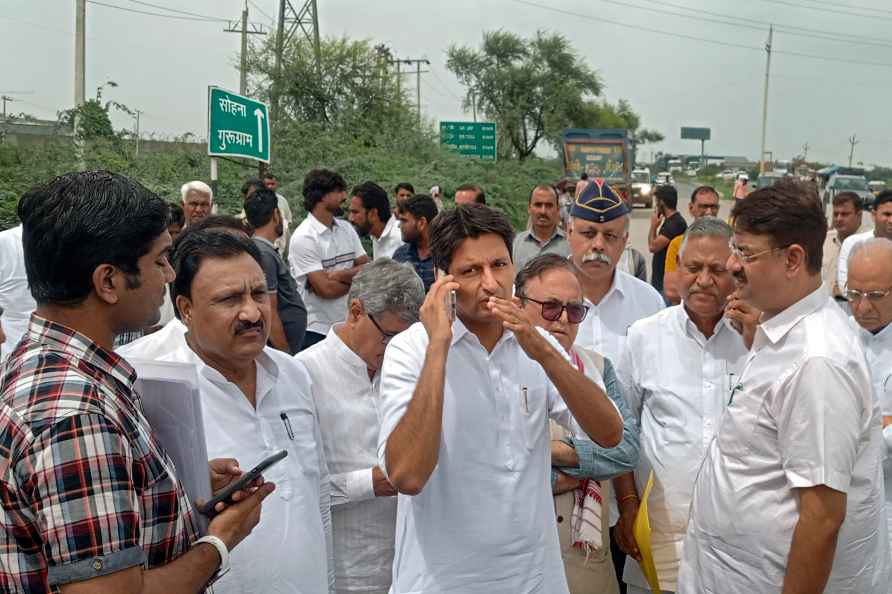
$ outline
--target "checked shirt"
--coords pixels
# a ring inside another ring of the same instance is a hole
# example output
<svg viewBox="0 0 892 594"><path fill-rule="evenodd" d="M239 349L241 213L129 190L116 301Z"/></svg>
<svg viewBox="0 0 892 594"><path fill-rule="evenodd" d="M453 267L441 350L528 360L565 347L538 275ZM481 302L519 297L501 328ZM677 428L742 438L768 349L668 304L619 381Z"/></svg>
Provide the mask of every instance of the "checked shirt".
<svg viewBox="0 0 892 594"><path fill-rule="evenodd" d="M133 390L136 373L125 360L104 350L80 333L33 315L26 336L6 362L0 378L0 592L28 594L58 591L63 584L90 579L136 566L151 568L166 564L185 552L198 534L192 508L177 478L174 466L154 437L141 411L138 393Z"/></svg>

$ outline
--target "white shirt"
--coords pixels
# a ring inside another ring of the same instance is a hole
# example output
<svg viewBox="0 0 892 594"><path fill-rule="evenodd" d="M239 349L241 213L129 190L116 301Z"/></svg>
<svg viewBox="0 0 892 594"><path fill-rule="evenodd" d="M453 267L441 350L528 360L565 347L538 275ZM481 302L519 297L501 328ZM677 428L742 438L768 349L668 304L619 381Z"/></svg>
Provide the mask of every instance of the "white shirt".
<svg viewBox="0 0 892 594"><path fill-rule="evenodd" d="M265 479L275 483L277 489L264 501L260 522L231 554L232 570L213 585L215 594L329 594L329 578L327 542L329 496L327 473L321 446L317 416L312 396L310 379L303 366L288 355L267 347L257 359L256 410L238 387L202 361L188 346L184 346L161 359L193 364L197 369L202 400L204 424L209 458L235 457L246 471L267 457L283 449L289 452L286 458L263 473ZM294 440L290 439L282 414L286 414Z"/></svg>
<svg viewBox="0 0 892 594"><path fill-rule="evenodd" d="M396 497L375 497L372 479L372 468L377 465L377 449L379 426L376 386L369 378L366 363L345 344L332 328L324 340L299 353L296 358L304 364L311 378L332 489L332 516L335 584L337 592L387 592L391 583L397 502Z"/></svg>
<svg viewBox="0 0 892 594"><path fill-rule="evenodd" d="M352 268L356 259L366 254L359 238L351 224L339 219L334 219L331 227L324 226L311 212L297 228L291 238L288 257L291 271L307 310L307 331L326 334L331 326L345 319L347 308L347 295L332 299L326 299L319 296L311 289L307 275L312 272L323 271L327 272Z"/></svg>
<svg viewBox="0 0 892 594"><path fill-rule="evenodd" d="M840 248L839 255L839 259L837 269L837 283L841 292L844 292L846 286L849 256L856 245L868 239L874 237L874 230L870 230L865 232L853 234L844 240Z"/></svg>
<svg viewBox="0 0 892 594"><path fill-rule="evenodd" d="M870 377L859 340L849 322L821 288L759 325L744 371L705 459L695 486L678 585L678 594L781 592L794 531L799 518L799 499L795 489L823 485L848 495L846 517L838 535L834 561L825 592L836 594L859 594L886 591L888 576L888 547L883 503L882 438L879 409L871 394Z"/></svg>
<svg viewBox="0 0 892 594"><path fill-rule="evenodd" d="M399 494L392 594L568 594L560 552L550 482L549 418L574 429L571 413L540 365L527 357L512 333L506 330L489 354L460 320L456 320L447 361L442 418L442 433L438 464L420 494L413 496ZM380 386L381 431L378 450L380 467L384 468L387 439L406 411L421 373L429 340L423 324L417 323L392 339L385 353ZM554 339L540 330L558 352L562 352Z"/></svg>
<svg viewBox="0 0 892 594"><path fill-rule="evenodd" d="M639 494L644 492L651 470L654 474L654 484L648 500L652 551L662 590L674 592L693 488L700 465L714 436L732 389L742 371L747 352L742 337L723 319L717 324L713 335L707 339L690 319L684 306L677 305L631 325L619 375L626 400L640 424L641 458L635 476ZM627 556L623 580L648 591L649 587L636 560Z"/></svg>
<svg viewBox="0 0 892 594"><path fill-rule="evenodd" d="M611 361L619 375L621 363L626 346L626 338L629 327L637 321L655 314L665 308L665 302L659 293L650 285L633 276L616 268L611 288L596 306L586 298L585 302L590 308L588 314L581 324L574 344L595 351ZM611 527L617 524L619 516L617 503L615 497L609 497L609 519Z"/></svg>
<svg viewBox="0 0 892 594"><path fill-rule="evenodd" d="M143 336L132 342L116 349L117 353L126 359L131 358L150 360L158 360L187 345L184 338L188 329L179 319L173 318L159 330L151 334Z"/></svg>
<svg viewBox="0 0 892 594"><path fill-rule="evenodd" d="M6 341L0 348L0 360L4 359L15 347L27 329L31 313L37 308L28 286L22 238L23 226L19 226L0 232L0 306L4 310L0 322L6 335Z"/></svg>
<svg viewBox="0 0 892 594"><path fill-rule="evenodd" d="M392 258L394 252L403 244L399 222L396 216L391 215L382 232L380 238L371 237L373 252L373 259L384 257Z"/></svg>

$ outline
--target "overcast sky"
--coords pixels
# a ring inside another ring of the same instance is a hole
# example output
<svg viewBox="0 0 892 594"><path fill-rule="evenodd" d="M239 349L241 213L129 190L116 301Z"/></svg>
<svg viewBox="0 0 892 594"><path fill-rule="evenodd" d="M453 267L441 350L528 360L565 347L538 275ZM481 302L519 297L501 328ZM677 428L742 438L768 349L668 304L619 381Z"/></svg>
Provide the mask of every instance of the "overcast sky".
<svg viewBox="0 0 892 594"><path fill-rule="evenodd" d="M425 115L434 120L468 118L460 106L463 89L445 67L446 51L451 44L478 45L483 31L499 28L527 36L540 29L561 31L603 79L608 100L629 99L646 126L662 131L667 141L644 149L699 153L699 143L679 139L681 125L711 127L712 139L706 152L757 157L760 143L765 54L761 49L767 40L767 22L810 30L810 37L776 32L769 100L768 148L779 158L791 158L809 143L809 159L847 163L850 135L856 134L855 162L892 166L892 4L884 0L529 0L538 7L521 0L318 0L322 35L366 38L389 45L398 57L430 59L432 72L422 76L422 102ZM239 34L224 33L225 23L171 19L124 11L88 2L86 84L88 97L107 79L120 84L104 96L143 111L142 130L171 136L188 131L205 137L207 85L238 89ZM34 91L7 108L54 119L56 111L73 105L74 0L0 0L0 92ZM239 19L243 0L146 0L152 4L218 17ZM272 21L254 6L275 17L279 0L252 0L250 20L270 27ZM715 19L703 11L740 18L740 27L658 13L654 9ZM101 0L104 4L159 13L165 11L131 0ZM801 57L793 53L880 64L874 66ZM827 31L864 44L820 38L814 31ZM116 128L131 125L126 117L117 116ZM691 37L731 44L721 46ZM414 79L405 81L414 92Z"/></svg>

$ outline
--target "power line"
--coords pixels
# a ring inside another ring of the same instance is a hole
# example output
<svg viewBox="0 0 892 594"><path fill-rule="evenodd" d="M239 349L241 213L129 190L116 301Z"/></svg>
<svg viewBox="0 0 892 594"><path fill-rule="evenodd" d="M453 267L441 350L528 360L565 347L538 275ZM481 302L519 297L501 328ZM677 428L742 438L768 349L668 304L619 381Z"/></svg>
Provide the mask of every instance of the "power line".
<svg viewBox="0 0 892 594"><path fill-rule="evenodd" d="M883 13L892 14L892 10L884 9L877 8L860 5L856 5L846 4L845 6L848 8L854 8L854 9L871 11ZM812 3L819 4L834 6L839 6L836 2L828 2L820 0L805 0Z"/></svg>
<svg viewBox="0 0 892 594"><path fill-rule="evenodd" d="M277 20L274 18L254 2L252 0L248 0L248 3L269 20L273 25Z"/></svg>
<svg viewBox="0 0 892 594"><path fill-rule="evenodd" d="M887 16L865 14L829 8L823 8L819 6L804 5L786 0L760 0L760 1L772 4L778 4L803 9L840 15L872 19L878 19L892 21L892 16L885 17Z"/></svg>
<svg viewBox="0 0 892 594"><path fill-rule="evenodd" d="M217 19L209 20L208 18L200 17L181 16L172 14L164 14L134 9L112 4L101 2L97 0L86 0L88 3L109 8L127 12L169 19L202 22L215 22Z"/></svg>
<svg viewBox="0 0 892 594"><path fill-rule="evenodd" d="M127 0L135 4L146 6L152 8L163 10L173 13L214 21L225 21L226 19L220 17L216 17L195 13L180 10L161 5L151 3L140 0Z"/></svg>
<svg viewBox="0 0 892 594"><path fill-rule="evenodd" d="M641 1L660 6L666 6L690 12L704 14L723 19L727 19L732 22L714 21L706 18L680 14L674 12L624 3L617 0L602 0L600 1L686 18L729 25L740 28L742 22L750 23L761 26L758 30L763 32L765 27L772 26L790 35L834 41L848 44L869 45L884 47L892 47L892 40L830 31L777 23L700 9L687 7L682 5L654 0L641 0Z"/></svg>
<svg viewBox="0 0 892 594"><path fill-rule="evenodd" d="M431 73L434 77L442 86L444 90L454 98L459 101L463 101L463 98L458 95L450 89L448 84L442 79L438 75L435 70L431 69Z"/></svg>
<svg viewBox="0 0 892 594"><path fill-rule="evenodd" d="M606 23L626 28L643 31L666 36L696 41L719 46L731 47L753 51L763 51L763 47L721 41L690 35L625 23L600 17L593 16L536 3L529 0L510 0L514 2L598 23ZM811 54L786 50L773 50L775 53L823 61L891 68L892 63L872 62Z"/></svg>

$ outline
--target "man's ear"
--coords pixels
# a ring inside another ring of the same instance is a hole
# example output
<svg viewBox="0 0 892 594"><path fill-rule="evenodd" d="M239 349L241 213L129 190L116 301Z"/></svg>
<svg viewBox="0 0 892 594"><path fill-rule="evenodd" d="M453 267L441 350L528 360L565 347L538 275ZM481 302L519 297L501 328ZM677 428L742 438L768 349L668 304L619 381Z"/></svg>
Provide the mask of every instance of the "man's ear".
<svg viewBox="0 0 892 594"><path fill-rule="evenodd" d="M192 300L182 295L178 295L175 302L176 308L180 313L180 319L186 326L191 328L192 314Z"/></svg>
<svg viewBox="0 0 892 594"><path fill-rule="evenodd" d="M92 276L93 289L98 298L106 304L113 305L118 303L120 294L124 290L126 290L126 278L123 272L116 267L110 264L101 264L94 269Z"/></svg>

